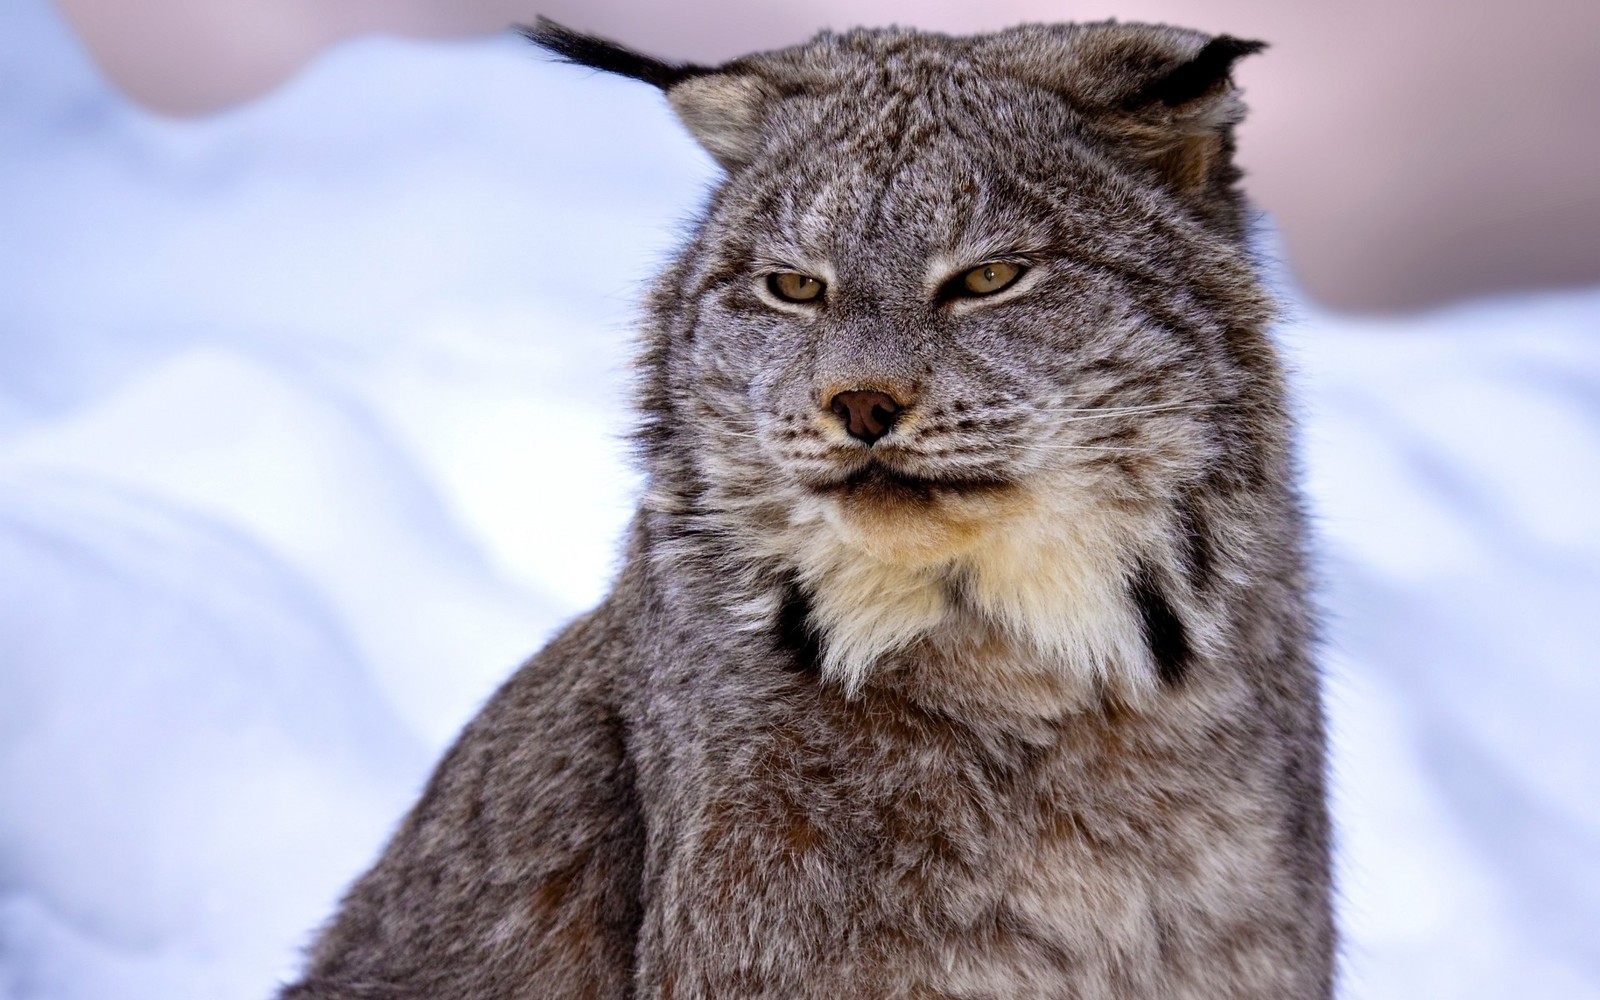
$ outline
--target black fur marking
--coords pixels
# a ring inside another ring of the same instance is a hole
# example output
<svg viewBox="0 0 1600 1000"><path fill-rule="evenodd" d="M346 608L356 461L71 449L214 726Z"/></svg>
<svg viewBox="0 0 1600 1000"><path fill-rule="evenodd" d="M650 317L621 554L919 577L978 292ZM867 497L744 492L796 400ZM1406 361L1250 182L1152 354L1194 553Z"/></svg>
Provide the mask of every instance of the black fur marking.
<svg viewBox="0 0 1600 1000"><path fill-rule="evenodd" d="M1178 66L1144 87L1124 102L1124 109L1133 110L1159 101L1167 107L1176 107L1207 95L1229 78L1234 63L1240 58L1263 50L1267 44L1263 42L1238 39L1226 34L1211 40L1189 61Z"/></svg>
<svg viewBox="0 0 1600 1000"><path fill-rule="evenodd" d="M1140 614L1144 635L1155 660L1160 680L1168 686L1176 686L1182 682L1191 663L1192 653L1185 627L1172 608L1148 567L1142 565L1131 583L1131 596Z"/></svg>
<svg viewBox="0 0 1600 1000"><path fill-rule="evenodd" d="M780 652L788 653L792 658L796 672L808 675L819 675L822 661L822 637L811 620L812 608L810 599L798 580L792 578L785 583L775 627L775 644Z"/></svg>
<svg viewBox="0 0 1600 1000"><path fill-rule="evenodd" d="M1210 535L1197 502L1193 497L1185 497L1175 506L1183 549L1184 562L1192 585L1198 591L1204 592L1209 589L1214 579L1214 558Z"/></svg>
<svg viewBox="0 0 1600 1000"><path fill-rule="evenodd" d="M1009 480L991 476L923 477L900 472L880 461L874 461L842 479L809 484L816 492L833 494L856 500L870 499L905 502L928 503L942 493L971 494L1003 491L1015 485Z"/></svg>
<svg viewBox="0 0 1600 1000"><path fill-rule="evenodd" d="M715 72L712 68L691 64L672 64L637 52L605 39L571 30L542 15L533 26L519 26L518 31L530 41L570 64L580 65L646 82L664 91L689 78Z"/></svg>

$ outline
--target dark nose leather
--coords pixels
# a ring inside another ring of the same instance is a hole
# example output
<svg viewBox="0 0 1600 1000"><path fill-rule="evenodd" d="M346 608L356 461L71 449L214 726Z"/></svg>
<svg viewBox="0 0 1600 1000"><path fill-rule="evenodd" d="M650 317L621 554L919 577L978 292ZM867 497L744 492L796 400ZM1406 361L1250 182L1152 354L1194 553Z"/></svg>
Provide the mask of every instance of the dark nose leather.
<svg viewBox="0 0 1600 1000"><path fill-rule="evenodd" d="M835 394L830 403L830 410L840 417L850 435L870 445L887 434L903 409L902 405L893 397L884 392L872 390L850 390Z"/></svg>

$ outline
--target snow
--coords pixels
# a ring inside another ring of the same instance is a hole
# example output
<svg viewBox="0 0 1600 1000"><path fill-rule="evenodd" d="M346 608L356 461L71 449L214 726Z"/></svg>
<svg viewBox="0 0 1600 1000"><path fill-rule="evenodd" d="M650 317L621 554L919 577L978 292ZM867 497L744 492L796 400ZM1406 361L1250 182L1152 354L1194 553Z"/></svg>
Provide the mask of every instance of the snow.
<svg viewBox="0 0 1600 1000"><path fill-rule="evenodd" d="M15 0L0 18L0 999L264 998L293 971L311 932L413 798L438 752L493 687L558 624L603 594L638 483L625 461L627 338L638 293L714 176L650 89L542 62L511 38L452 44L368 40L342 47L259 103L205 121L163 121L125 103L99 79L45 0ZM1282 334L1298 369L1329 613L1328 662L1348 998L1600 997L1600 761L1591 623L1600 606L1600 289L1475 303L1415 319L1354 322L1299 305Z"/></svg>
<svg viewBox="0 0 1600 1000"><path fill-rule="evenodd" d="M1403 323L1344 323L1309 317L1288 333L1308 399L1307 462L1322 532L1331 619L1331 699L1350 997L1600 996L1600 748L1592 721L1600 704L1589 625L1600 606L1600 523L1594 499L1600 486L1600 293L1582 293L1479 304Z"/></svg>

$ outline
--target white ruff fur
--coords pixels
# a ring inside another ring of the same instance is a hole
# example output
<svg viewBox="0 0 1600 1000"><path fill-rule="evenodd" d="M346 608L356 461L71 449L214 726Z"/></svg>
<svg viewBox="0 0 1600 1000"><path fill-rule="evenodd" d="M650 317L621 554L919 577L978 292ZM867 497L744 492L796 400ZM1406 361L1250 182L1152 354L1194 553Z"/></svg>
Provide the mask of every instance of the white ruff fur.
<svg viewBox="0 0 1600 1000"><path fill-rule="evenodd" d="M882 658L931 633L957 613L980 617L1071 680L1100 682L1132 701L1153 685L1154 673L1138 616L1127 595L1131 550L1126 513L1115 519L1065 491L1041 490L1003 497L942 497L928 505L815 502L800 510L785 540L813 599L813 622L825 634L823 671L855 692Z"/></svg>

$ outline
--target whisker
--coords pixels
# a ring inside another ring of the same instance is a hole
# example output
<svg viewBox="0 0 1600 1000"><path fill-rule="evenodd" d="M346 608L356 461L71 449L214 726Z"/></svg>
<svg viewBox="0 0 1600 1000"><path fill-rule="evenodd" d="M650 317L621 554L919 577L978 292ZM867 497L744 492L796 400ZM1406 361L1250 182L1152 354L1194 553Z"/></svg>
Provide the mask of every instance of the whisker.
<svg viewBox="0 0 1600 1000"><path fill-rule="evenodd" d="M724 425L716 428L708 433L718 437L754 439L760 441L765 441L771 439L776 439L776 435L756 430L745 430L735 429Z"/></svg>
<svg viewBox="0 0 1600 1000"><path fill-rule="evenodd" d="M1115 407L1070 407L1060 408L1038 407L1031 408L1032 412L1055 415L1062 414L1083 417L1094 417L1156 412L1199 410L1215 409L1215 405L1208 403L1168 403L1166 404L1151 404Z"/></svg>
<svg viewBox="0 0 1600 1000"><path fill-rule="evenodd" d="M1074 414L1057 417L1054 422L1059 423L1067 423L1134 415L1126 413L1090 413L1086 414Z"/></svg>
<svg viewBox="0 0 1600 1000"><path fill-rule="evenodd" d="M1142 454L1150 453L1148 448L1101 445L1082 445L1059 442L1046 442L1034 447L1040 450L1057 451L1084 451L1105 453Z"/></svg>

